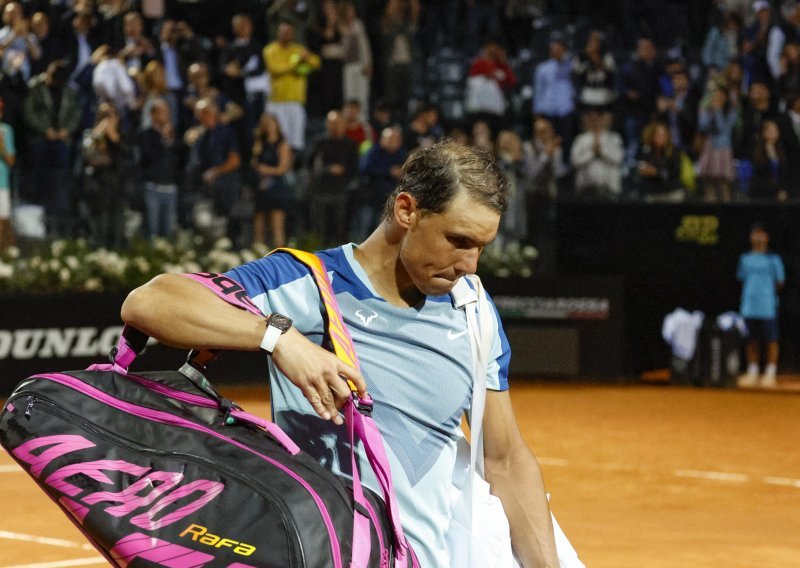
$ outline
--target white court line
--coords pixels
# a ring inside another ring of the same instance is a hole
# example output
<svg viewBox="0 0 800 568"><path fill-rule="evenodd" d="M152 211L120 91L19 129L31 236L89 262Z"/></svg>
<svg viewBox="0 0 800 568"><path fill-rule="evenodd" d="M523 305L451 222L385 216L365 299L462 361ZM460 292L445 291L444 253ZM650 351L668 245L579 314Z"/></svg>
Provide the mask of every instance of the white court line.
<svg viewBox="0 0 800 568"><path fill-rule="evenodd" d="M764 483L775 485L795 487L800 488L800 479L796 479L781 477L764 477Z"/></svg>
<svg viewBox="0 0 800 568"><path fill-rule="evenodd" d="M683 469L678 469L671 472L674 477L700 479L732 483L745 483L760 480L744 473L712 471ZM542 466L563 467L575 467L618 472L647 472L646 468L639 466L614 463L601 463L575 464L566 459L547 457L537 457L538 461ZM800 479L795 478L767 476L759 479L765 484L796 488L800 489Z"/></svg>
<svg viewBox="0 0 800 568"><path fill-rule="evenodd" d="M569 461L565 459L555 458L541 457L537 458L539 464L544 465L560 467L565 467L569 465Z"/></svg>
<svg viewBox="0 0 800 568"><path fill-rule="evenodd" d="M19 466L15 464L9 465L0 465L0 473L23 473L26 471Z"/></svg>
<svg viewBox="0 0 800 568"><path fill-rule="evenodd" d="M99 557L94 557L77 559L42 563L25 564L4 566L0 568L63 568L101 564L105 564L109 563L106 559L98 556Z"/></svg>
<svg viewBox="0 0 800 568"><path fill-rule="evenodd" d="M679 477L705 479L720 481L743 483L750 481L750 476L744 474L714 471L686 470L680 469L673 472L675 476Z"/></svg>
<svg viewBox="0 0 800 568"><path fill-rule="evenodd" d="M84 550L95 550L92 545L85 543L81 543L60 539L51 538L12 532L0 530L0 539L16 540L26 542L31 542L39 544L44 544L58 547L79 549Z"/></svg>

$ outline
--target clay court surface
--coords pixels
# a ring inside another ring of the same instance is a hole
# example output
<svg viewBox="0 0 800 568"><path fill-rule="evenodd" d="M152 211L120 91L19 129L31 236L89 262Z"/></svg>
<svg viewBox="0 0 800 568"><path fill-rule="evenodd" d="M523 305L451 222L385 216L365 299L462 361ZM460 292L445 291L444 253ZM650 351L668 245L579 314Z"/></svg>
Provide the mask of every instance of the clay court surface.
<svg viewBox="0 0 800 568"><path fill-rule="evenodd" d="M513 387L513 402L527 440L540 459L556 516L587 565L592 568L783 568L800 567L800 393L717 391L657 386L557 385L519 382ZM4 513L0 519L0 567L53 568L73 566L102 566L105 562L83 541L81 535L6 454L0 458L0 499ZM227 394L250 411L267 416L266 389L227 389Z"/></svg>

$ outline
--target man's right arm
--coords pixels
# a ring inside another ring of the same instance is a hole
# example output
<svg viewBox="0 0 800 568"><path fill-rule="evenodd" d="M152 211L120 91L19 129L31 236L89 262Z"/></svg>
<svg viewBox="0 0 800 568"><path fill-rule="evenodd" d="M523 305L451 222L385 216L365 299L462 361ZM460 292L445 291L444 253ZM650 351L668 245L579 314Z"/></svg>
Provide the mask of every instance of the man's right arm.
<svg viewBox="0 0 800 568"><path fill-rule="evenodd" d="M163 274L131 292L123 304L121 315L126 323L170 346L187 349L202 348L245 350L257 351L266 326L262 318L221 301L213 292L201 284L177 274Z"/></svg>
<svg viewBox="0 0 800 568"><path fill-rule="evenodd" d="M163 274L131 292L122 305L121 318L128 324L167 345L185 349L202 348L258 351L266 329L266 319L225 303L202 284L176 274ZM280 371L296 386L300 389L320 416L341 423L338 411L350 396L350 392L343 378L353 382L362 396L366 394L366 383L359 371L339 360L335 355L310 341L293 327L279 339L272 354L273 360Z"/></svg>

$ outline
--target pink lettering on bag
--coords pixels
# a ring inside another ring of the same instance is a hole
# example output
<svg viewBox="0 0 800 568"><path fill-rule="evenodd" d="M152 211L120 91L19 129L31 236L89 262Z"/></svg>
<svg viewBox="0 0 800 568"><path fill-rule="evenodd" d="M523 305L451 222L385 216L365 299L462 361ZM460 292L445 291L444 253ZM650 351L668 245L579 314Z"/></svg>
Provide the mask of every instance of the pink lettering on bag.
<svg viewBox="0 0 800 568"><path fill-rule="evenodd" d="M110 551L111 556L121 568L125 568L136 559L140 559L156 563L169 568L190 568L201 567L215 559L212 555L197 551L140 533L134 533L119 540Z"/></svg>
<svg viewBox="0 0 800 568"><path fill-rule="evenodd" d="M122 460L99 460L97 461L74 464L62 467L48 477L45 482L54 489L73 497L81 493L83 489L70 483L65 479L74 475L82 474L100 483L109 484L114 483L101 471L118 471L140 477L150 470L150 468L135 465Z"/></svg>
<svg viewBox="0 0 800 568"><path fill-rule="evenodd" d="M176 522L197 511L219 495L224 489L224 485L219 482L214 482L207 480L198 480L177 489L157 502L149 511L136 516L131 519L132 524L146 530L156 530ZM156 520L155 516L171 504L196 492L200 492L204 494L194 501Z"/></svg>
<svg viewBox="0 0 800 568"><path fill-rule="evenodd" d="M177 486L183 479L183 474L176 472L152 472L137 481L122 491L118 492L96 492L81 499L85 504L92 505L103 502L110 502L121 503L121 505L106 508L105 511L115 517L120 517L151 504L162 495ZM151 490L143 497L138 494L146 489Z"/></svg>
<svg viewBox="0 0 800 568"><path fill-rule="evenodd" d="M81 436L73 435L54 435L33 439L15 448L12 453L16 458L30 465L30 474L37 478L48 464L53 460L65 454L92 447L96 445ZM34 455L32 451L48 446L55 446L42 452L38 455Z"/></svg>

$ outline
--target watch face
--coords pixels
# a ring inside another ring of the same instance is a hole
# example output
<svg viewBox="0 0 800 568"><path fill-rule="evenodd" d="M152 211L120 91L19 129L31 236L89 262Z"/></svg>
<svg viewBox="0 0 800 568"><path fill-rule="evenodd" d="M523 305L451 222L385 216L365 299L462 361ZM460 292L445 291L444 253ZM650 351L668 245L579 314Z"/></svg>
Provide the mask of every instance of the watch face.
<svg viewBox="0 0 800 568"><path fill-rule="evenodd" d="M293 323L291 319L281 314L273 313L269 320L269 325L280 329L283 334L290 329Z"/></svg>

